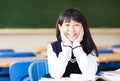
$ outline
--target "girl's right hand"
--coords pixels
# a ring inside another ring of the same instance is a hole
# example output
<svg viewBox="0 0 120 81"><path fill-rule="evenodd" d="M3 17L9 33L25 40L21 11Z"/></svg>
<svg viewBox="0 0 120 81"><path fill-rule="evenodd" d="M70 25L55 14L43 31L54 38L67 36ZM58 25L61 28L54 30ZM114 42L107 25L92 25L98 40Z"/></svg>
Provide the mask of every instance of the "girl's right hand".
<svg viewBox="0 0 120 81"><path fill-rule="evenodd" d="M65 34L63 28L61 27L59 27L60 32L61 36L63 42L70 42L70 41Z"/></svg>
<svg viewBox="0 0 120 81"><path fill-rule="evenodd" d="M72 43L80 43L83 39L84 33L83 26L80 31L80 33L77 39L73 41L75 42Z"/></svg>

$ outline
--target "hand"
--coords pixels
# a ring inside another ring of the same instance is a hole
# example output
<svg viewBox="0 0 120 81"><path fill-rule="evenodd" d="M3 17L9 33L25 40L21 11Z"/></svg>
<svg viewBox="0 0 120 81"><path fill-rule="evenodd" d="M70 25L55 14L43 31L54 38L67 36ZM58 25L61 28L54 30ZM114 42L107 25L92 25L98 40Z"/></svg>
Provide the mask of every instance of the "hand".
<svg viewBox="0 0 120 81"><path fill-rule="evenodd" d="M59 27L60 32L61 36L63 42L69 42L70 41L65 34L63 28L61 27Z"/></svg>
<svg viewBox="0 0 120 81"><path fill-rule="evenodd" d="M73 43L80 43L83 39L84 33L83 28L82 26L79 36L77 37L78 38L74 40Z"/></svg>

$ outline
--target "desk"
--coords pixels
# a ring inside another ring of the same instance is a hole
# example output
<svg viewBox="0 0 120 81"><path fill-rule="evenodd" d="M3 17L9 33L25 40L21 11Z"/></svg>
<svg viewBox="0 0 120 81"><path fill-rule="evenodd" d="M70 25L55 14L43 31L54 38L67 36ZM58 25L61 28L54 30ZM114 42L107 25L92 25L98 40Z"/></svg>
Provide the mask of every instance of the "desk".
<svg viewBox="0 0 120 81"><path fill-rule="evenodd" d="M37 55L39 56L31 57L17 58L0 58L0 67L9 67L11 63L16 62L14 61L25 60L35 60L46 59L47 57L48 56ZM97 60L98 63L101 62L116 61L120 61L120 54L100 54Z"/></svg>
<svg viewBox="0 0 120 81"><path fill-rule="evenodd" d="M98 64L99 62L103 62L116 61L120 61L120 54L99 54L99 56L97 60Z"/></svg>
<svg viewBox="0 0 120 81"><path fill-rule="evenodd" d="M0 58L0 67L3 67L1 68L5 67L9 67L10 65L11 64L16 61L25 60L35 60L46 59L46 57L44 56L36 56L34 57L26 57L14 58Z"/></svg>

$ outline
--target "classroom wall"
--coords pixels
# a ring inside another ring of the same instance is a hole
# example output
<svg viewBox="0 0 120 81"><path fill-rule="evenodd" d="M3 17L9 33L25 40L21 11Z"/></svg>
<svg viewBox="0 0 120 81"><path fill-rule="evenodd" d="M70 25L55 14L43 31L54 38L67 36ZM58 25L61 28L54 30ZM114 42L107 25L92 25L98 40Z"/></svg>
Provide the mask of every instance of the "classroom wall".
<svg viewBox="0 0 120 81"><path fill-rule="evenodd" d="M49 43L55 40L56 40L55 31L55 29L1 29L0 32L0 49L7 48L12 48L16 50L17 51L30 51L34 48L39 48L41 47L46 48L48 44ZM110 46L108 45L120 43L120 29L97 29L91 28L90 30L92 34L93 39L96 44L96 45L101 46L101 45L106 46Z"/></svg>
<svg viewBox="0 0 120 81"><path fill-rule="evenodd" d="M75 7L79 9L84 13L88 20L89 26L92 27L99 27L103 28L106 27L110 28L111 27L120 27L120 22L119 24L120 18L120 4L119 6L120 0L0 0L0 28L51 28L55 27L56 19L57 21L58 16L62 10L63 10L70 7Z"/></svg>

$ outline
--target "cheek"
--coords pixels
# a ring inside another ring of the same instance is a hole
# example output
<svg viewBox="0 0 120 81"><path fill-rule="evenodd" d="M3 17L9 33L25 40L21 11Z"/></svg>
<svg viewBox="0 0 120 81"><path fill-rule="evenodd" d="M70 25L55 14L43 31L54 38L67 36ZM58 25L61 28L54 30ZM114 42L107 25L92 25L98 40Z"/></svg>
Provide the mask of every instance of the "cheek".
<svg viewBox="0 0 120 81"><path fill-rule="evenodd" d="M66 33L68 30L68 28L64 27L63 28L64 33Z"/></svg>
<svg viewBox="0 0 120 81"><path fill-rule="evenodd" d="M81 30L81 28L76 28L76 33L79 34Z"/></svg>
<svg viewBox="0 0 120 81"><path fill-rule="evenodd" d="M82 28L83 27L78 27L80 28L76 28L76 33L77 33L76 37L78 37L82 31L81 32Z"/></svg>

